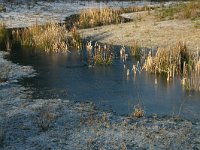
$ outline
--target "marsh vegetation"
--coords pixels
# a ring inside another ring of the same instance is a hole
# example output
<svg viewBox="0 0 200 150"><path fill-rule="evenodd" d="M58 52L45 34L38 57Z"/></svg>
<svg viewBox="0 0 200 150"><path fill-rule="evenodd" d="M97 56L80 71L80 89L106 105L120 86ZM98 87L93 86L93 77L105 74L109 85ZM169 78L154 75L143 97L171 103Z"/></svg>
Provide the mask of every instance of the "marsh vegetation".
<svg viewBox="0 0 200 150"><path fill-rule="evenodd" d="M66 52L68 49L68 45L67 32L65 28L65 26L61 26L57 24L53 23L50 23L43 26L41 26L36 24L30 27L23 29L17 29L12 31L12 35L13 35L15 41L19 42L21 45L26 46L36 47L44 50L47 52L52 52L50 51L57 52Z"/></svg>
<svg viewBox="0 0 200 150"><path fill-rule="evenodd" d="M199 19L200 9L200 1L198 0L194 1L184 2L179 2L176 4L170 5L170 6L159 9L158 10L156 14L157 18L161 20L174 19L193 19L191 20Z"/></svg>
<svg viewBox="0 0 200 150"><path fill-rule="evenodd" d="M80 28L87 28L100 26L113 24L117 24L121 23L125 21L124 18L122 18L121 14L126 13L144 11L149 11L154 9L157 7L151 6L144 6L140 7L136 6L129 6L131 7L122 8L120 9L108 7L102 8L95 8L85 9L80 12L79 21L77 22L77 26Z"/></svg>

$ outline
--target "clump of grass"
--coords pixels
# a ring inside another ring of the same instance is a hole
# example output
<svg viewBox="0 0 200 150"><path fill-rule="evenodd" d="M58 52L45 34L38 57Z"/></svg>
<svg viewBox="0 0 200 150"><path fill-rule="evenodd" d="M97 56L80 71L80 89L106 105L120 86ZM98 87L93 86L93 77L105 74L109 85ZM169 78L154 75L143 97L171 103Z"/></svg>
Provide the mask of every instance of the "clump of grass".
<svg viewBox="0 0 200 150"><path fill-rule="evenodd" d="M49 23L43 26L35 25L34 25L23 30L19 30L13 31L13 35L17 41L18 40L21 44L21 45L28 46L36 47L42 49L43 49L48 52L66 52L68 49L67 42L68 44L67 33L67 32L64 25L62 26L57 24L51 23Z"/></svg>
<svg viewBox="0 0 200 150"><path fill-rule="evenodd" d="M55 116L53 112L52 111L51 107L49 106L43 106L39 111L38 115L37 116L37 120L36 120L38 124L38 126L41 130L42 131L47 131L50 127L52 123L55 119Z"/></svg>
<svg viewBox="0 0 200 150"><path fill-rule="evenodd" d="M158 48L158 49L155 55L153 56L152 52L150 51L147 57L143 66L143 70L144 69L148 72L160 74L167 74L167 81L174 78L175 74L180 75L182 78L181 82L183 86L186 90L200 91L200 80L199 82L200 76L200 63L199 50L195 51L189 51L184 43L180 42L170 49L164 49Z"/></svg>
<svg viewBox="0 0 200 150"><path fill-rule="evenodd" d="M143 67L146 71L154 73L160 73L158 74L165 73L167 74L167 80L174 77L176 71L177 72L182 73L183 69L183 64L184 62L189 65L192 65L190 55L188 50L185 44L180 42L178 44L171 49L166 49L158 48L157 52L156 52L155 56L153 56L151 50L149 53L147 58L146 59Z"/></svg>
<svg viewBox="0 0 200 150"><path fill-rule="evenodd" d="M140 118L144 116L145 112L143 107L139 104L138 104L134 106L133 115L133 117Z"/></svg>
<svg viewBox="0 0 200 150"><path fill-rule="evenodd" d="M97 46L94 48L94 52L93 56L94 64L97 65L111 65L113 62L113 55L112 48L110 46L104 45L102 48L99 44L99 46Z"/></svg>
<svg viewBox="0 0 200 150"><path fill-rule="evenodd" d="M197 54L193 54L193 60L192 65L188 64L187 65L184 61L183 67L182 84L185 89L191 91L191 90L195 91L199 91L200 92L200 64L199 52L195 53Z"/></svg>
<svg viewBox="0 0 200 150"><path fill-rule="evenodd" d="M81 11L80 16L79 22L79 26L82 28L87 28L92 27L105 25L112 24L116 24L121 22L120 11L118 10L107 7L105 8L94 8L88 9Z"/></svg>
<svg viewBox="0 0 200 150"><path fill-rule="evenodd" d="M107 113L104 112L102 115L101 120L101 122L106 123L104 122L108 122L108 117Z"/></svg>

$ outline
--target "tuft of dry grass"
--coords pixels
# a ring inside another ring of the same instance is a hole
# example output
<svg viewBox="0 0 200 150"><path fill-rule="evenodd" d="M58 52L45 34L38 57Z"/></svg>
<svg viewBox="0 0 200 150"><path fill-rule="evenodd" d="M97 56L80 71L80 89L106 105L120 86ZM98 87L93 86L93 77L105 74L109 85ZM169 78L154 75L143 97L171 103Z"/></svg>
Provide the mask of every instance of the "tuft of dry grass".
<svg viewBox="0 0 200 150"><path fill-rule="evenodd" d="M43 49L47 52L66 52L68 49L67 42L68 44L67 33L67 32L64 25L62 26L57 24L51 23L49 23L43 26L35 25L34 25L23 30L15 30L12 32L15 39L21 43L21 45L27 46L31 46L36 47Z"/></svg>
<svg viewBox="0 0 200 150"><path fill-rule="evenodd" d="M139 58L141 54L140 53L140 48L137 41L134 41L132 46L130 48L131 55L137 58Z"/></svg>
<svg viewBox="0 0 200 150"><path fill-rule="evenodd" d="M112 47L109 45L105 45L103 46L99 44L98 45L97 41L93 47L91 40L90 42L87 42L86 47L87 55L87 59L89 66L92 65L92 66L95 65L111 65L113 61L114 55Z"/></svg>
<svg viewBox="0 0 200 150"><path fill-rule="evenodd" d="M43 106L39 111L38 115L36 119L36 121L38 125L38 126L41 130L42 131L47 131L50 127L52 123L55 119L55 116L53 112L52 111L51 107L49 106Z"/></svg>
<svg viewBox="0 0 200 150"><path fill-rule="evenodd" d="M144 113L144 108L139 104L138 104L134 106L133 115L133 117L140 118L144 116L145 112Z"/></svg>

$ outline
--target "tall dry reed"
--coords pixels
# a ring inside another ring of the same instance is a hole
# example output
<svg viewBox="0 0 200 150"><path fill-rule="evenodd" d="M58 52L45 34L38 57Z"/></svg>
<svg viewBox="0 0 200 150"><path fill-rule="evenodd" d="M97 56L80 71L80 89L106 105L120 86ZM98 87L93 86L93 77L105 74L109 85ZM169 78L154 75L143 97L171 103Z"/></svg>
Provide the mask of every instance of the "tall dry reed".
<svg viewBox="0 0 200 150"><path fill-rule="evenodd" d="M106 25L114 23L120 23L121 21L121 19L120 14L121 14L119 10L112 9L112 8L107 7L105 8L94 8L88 9L81 11L80 15L79 24L80 27L85 28L97 26Z"/></svg>
<svg viewBox="0 0 200 150"><path fill-rule="evenodd" d="M32 46L37 47L43 49L48 52L52 51L55 52L61 52L59 51L66 52L68 49L68 44L67 46L68 41L67 36L67 32L64 25L62 26L53 23L49 23L43 26L37 25L37 24L27 28L23 30L17 30L13 31L13 37L21 43L21 45L28 46Z"/></svg>

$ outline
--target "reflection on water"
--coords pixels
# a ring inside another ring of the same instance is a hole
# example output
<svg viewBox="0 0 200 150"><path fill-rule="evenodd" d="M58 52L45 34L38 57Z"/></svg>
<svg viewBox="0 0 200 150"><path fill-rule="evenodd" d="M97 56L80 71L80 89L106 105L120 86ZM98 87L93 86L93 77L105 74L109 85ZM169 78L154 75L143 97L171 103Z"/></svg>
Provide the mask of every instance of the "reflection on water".
<svg viewBox="0 0 200 150"><path fill-rule="evenodd" d="M33 98L59 98L80 101L91 101L101 108L106 109L110 109L119 114L130 114L134 105L141 103L144 105L146 114L176 115L180 112L184 117L190 117L194 119L199 119L198 115L200 112L200 94L191 92L189 93L183 90L180 84L180 78L178 77L173 81L166 83L166 76L157 76L157 84L155 84L155 75L146 73L144 72L136 76L131 75L127 78L126 72L120 59L116 58L112 66L96 66L93 68L88 68L81 56L75 53L63 54L47 54L38 51L27 49L22 50L18 49L12 51L10 58L13 62L19 63L23 65L32 65L38 73L36 77L22 80L21 83L33 90ZM131 66L135 61L129 58L127 61L127 66ZM115 51L119 51L119 47L115 47Z"/></svg>

